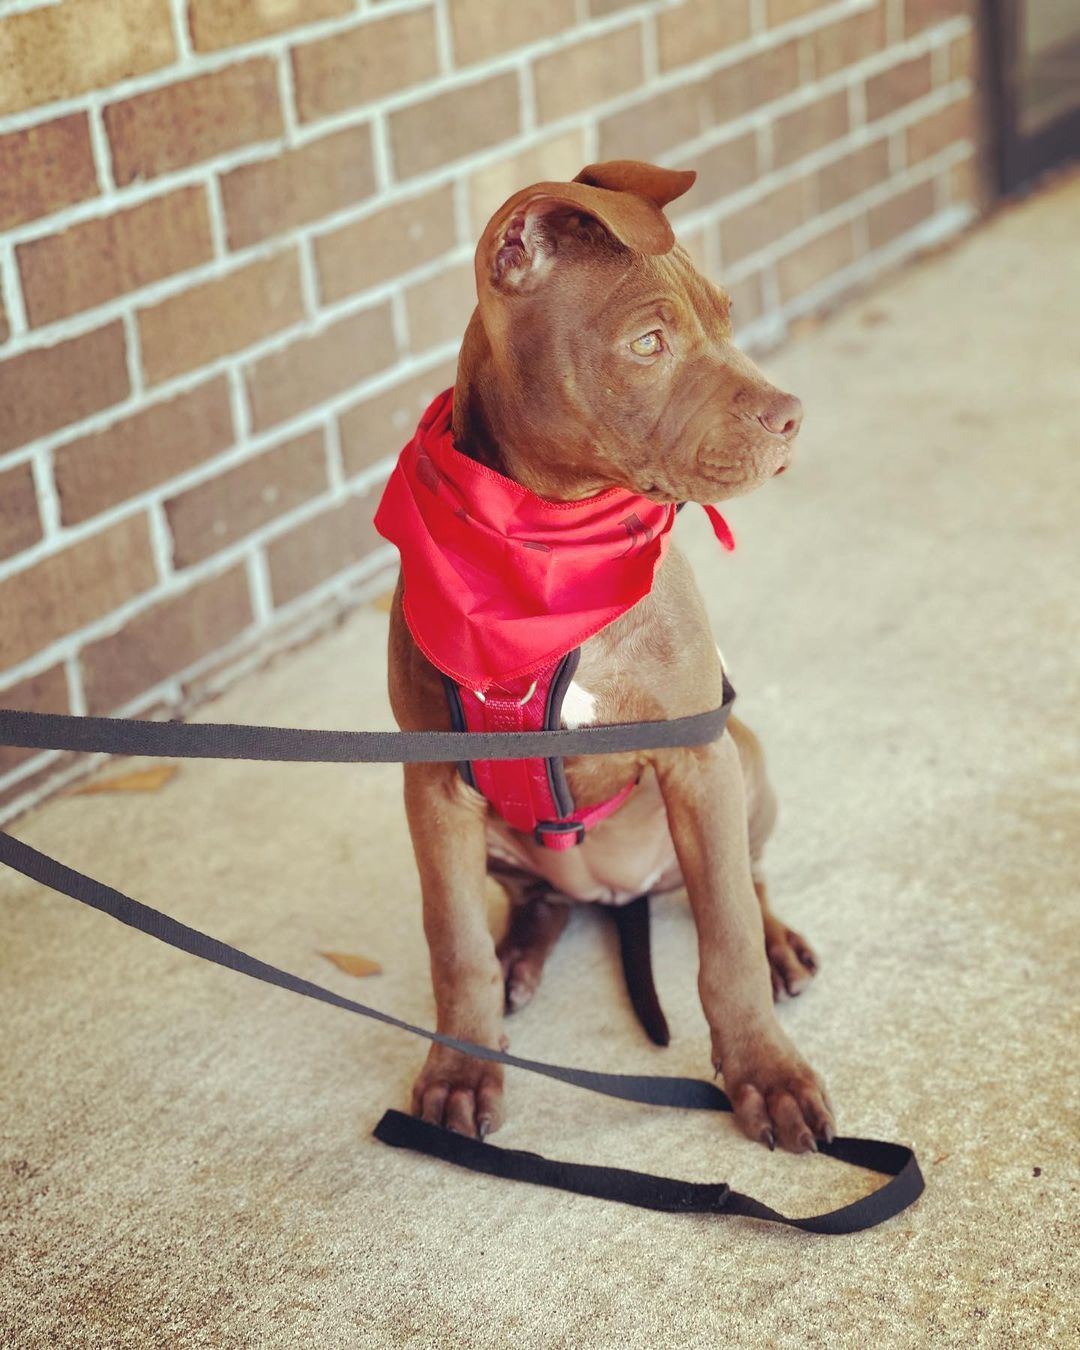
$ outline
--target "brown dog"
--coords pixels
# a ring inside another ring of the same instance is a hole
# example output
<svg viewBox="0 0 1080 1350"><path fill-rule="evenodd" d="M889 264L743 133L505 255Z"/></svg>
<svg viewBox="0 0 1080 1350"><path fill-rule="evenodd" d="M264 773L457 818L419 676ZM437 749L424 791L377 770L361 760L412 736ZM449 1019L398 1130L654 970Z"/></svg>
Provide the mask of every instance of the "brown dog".
<svg viewBox="0 0 1080 1350"><path fill-rule="evenodd" d="M673 238L662 207L689 188L695 176L628 161L590 166L571 184L540 184L516 194L493 216L476 249L478 304L464 338L456 383L453 430L455 448L550 500L578 500L615 485L663 502L714 502L752 490L786 467L801 417L800 402L772 387L750 360L732 345L728 298L700 274ZM574 900L619 904L643 894L686 886L700 942L699 993L711 1031L713 1058L747 1135L800 1152L833 1135L832 1113L823 1085L776 1022L773 997L800 991L816 969L808 944L771 914L758 862L776 812L757 741L734 719L723 738L706 747L568 760L566 772L577 803L598 803L640 772L640 784L626 804L571 851L551 852L497 818L452 765L406 765L405 802L419 871L440 1032L495 1047L504 1046L503 1012L528 1000ZM587 642L563 710L565 725L653 720L701 712L722 701L722 666L690 568L672 544L649 595ZM502 1122L502 1068L434 1045L414 1089L414 1109L427 1120L482 1137ZM395 716L403 730L448 729L451 722L440 675L415 645L403 616L400 582L390 622L390 693ZM485 872L505 877L516 902L508 936L497 953L486 919Z"/></svg>

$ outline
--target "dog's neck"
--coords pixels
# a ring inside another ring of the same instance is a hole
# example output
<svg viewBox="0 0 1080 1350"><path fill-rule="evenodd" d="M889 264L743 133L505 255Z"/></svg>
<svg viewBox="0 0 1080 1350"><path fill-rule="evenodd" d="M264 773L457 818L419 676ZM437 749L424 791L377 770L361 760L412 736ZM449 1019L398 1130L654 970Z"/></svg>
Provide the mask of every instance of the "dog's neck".
<svg viewBox="0 0 1080 1350"><path fill-rule="evenodd" d="M452 422L455 449L551 501L575 501L591 496L612 484L590 469L584 471L566 460L566 446L552 440L549 425L529 413L516 391L504 388L503 377L491 353L490 342L476 313L467 330L459 358Z"/></svg>

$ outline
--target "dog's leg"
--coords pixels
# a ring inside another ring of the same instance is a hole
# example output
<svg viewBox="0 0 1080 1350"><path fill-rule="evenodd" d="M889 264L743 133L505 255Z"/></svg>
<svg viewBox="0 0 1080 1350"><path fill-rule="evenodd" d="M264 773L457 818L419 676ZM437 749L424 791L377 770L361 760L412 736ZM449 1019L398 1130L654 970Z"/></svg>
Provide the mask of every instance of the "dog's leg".
<svg viewBox="0 0 1080 1350"><path fill-rule="evenodd" d="M799 995L817 972L818 958L805 938L787 925L771 911L761 860L765 845L772 832L777 816L777 802L767 776L761 743L748 726L733 717L729 720L729 728L739 752L747 806L748 832L752 879L761 910L774 999Z"/></svg>
<svg viewBox="0 0 1080 1350"><path fill-rule="evenodd" d="M714 1064L722 1076L744 1133L771 1146L777 1141L794 1152L815 1148L815 1138L832 1138L833 1118L823 1085L780 1027L774 1011L762 916L751 876L744 786L737 745L728 733L719 741L697 750L658 754L656 766L675 847L689 895L699 939L699 991L711 1032Z"/></svg>
<svg viewBox="0 0 1080 1350"><path fill-rule="evenodd" d="M421 882L424 926L429 947L439 1032L494 1048L506 1048L502 1030L503 978L486 918L485 887L486 865L485 802L463 784L454 765L406 765L405 770L405 804ZM482 1138L502 1123L503 1068L434 1044L413 1089L413 1111L425 1120Z"/></svg>
<svg viewBox="0 0 1080 1350"><path fill-rule="evenodd" d="M556 903L542 896L533 896L512 904L508 931L498 947L498 954L504 976L506 1011L511 1012L524 1007L532 998L539 986L544 965L569 920L570 903Z"/></svg>

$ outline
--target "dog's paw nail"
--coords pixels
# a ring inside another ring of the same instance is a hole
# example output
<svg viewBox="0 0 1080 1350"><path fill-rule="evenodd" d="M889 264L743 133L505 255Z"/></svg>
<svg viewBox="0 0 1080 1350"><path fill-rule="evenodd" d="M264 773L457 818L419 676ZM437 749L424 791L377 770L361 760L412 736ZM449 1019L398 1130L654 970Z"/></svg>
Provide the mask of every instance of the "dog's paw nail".
<svg viewBox="0 0 1080 1350"><path fill-rule="evenodd" d="M799 1152L817 1152L817 1143L812 1134L807 1131L800 1136L799 1143Z"/></svg>
<svg viewBox="0 0 1080 1350"><path fill-rule="evenodd" d="M774 1130L768 1126L759 1136L759 1142L766 1144L770 1151L775 1151L776 1143Z"/></svg>
<svg viewBox="0 0 1080 1350"><path fill-rule="evenodd" d="M491 1131L491 1123L489 1118L483 1118L477 1122L477 1137L482 1143Z"/></svg>

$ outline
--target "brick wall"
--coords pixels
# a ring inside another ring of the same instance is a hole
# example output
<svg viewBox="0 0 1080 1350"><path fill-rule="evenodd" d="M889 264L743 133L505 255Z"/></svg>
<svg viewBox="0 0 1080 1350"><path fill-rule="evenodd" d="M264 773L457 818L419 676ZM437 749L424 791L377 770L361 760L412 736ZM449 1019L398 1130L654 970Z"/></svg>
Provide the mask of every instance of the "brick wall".
<svg viewBox="0 0 1080 1350"><path fill-rule="evenodd" d="M448 381L472 299L472 245L488 214L512 191L536 179L570 177L589 160L635 156L699 170L699 184L674 208L681 235L706 270L730 286L743 341L757 349L777 343L793 323L969 221L976 197L971 20L954 0L77 0L10 0L0 7L0 705L81 713L141 713L192 703L246 659L312 626L385 580L388 559L369 523L379 486L424 402ZM0 749L0 813L25 805L57 766L53 759Z"/></svg>

